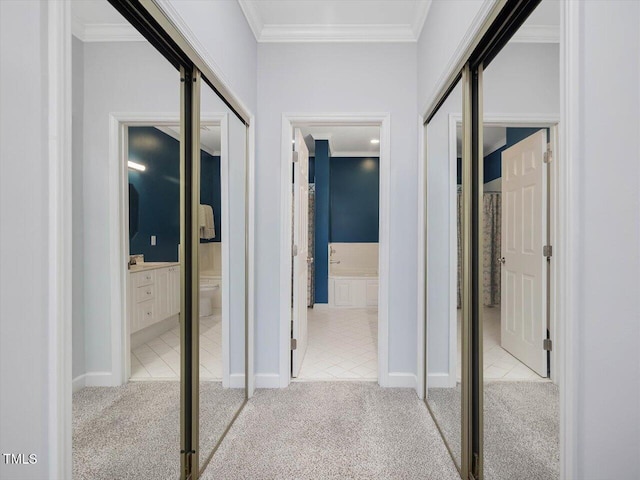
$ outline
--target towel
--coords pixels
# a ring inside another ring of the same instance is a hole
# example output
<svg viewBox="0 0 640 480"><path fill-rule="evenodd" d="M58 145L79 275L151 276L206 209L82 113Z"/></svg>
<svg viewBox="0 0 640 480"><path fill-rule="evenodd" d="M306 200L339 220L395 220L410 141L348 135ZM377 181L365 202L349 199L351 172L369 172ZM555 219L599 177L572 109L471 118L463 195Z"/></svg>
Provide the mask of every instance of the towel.
<svg viewBox="0 0 640 480"><path fill-rule="evenodd" d="M200 238L203 239L211 239L215 238L215 226L214 221L213 210L211 206L202 203L199 207L199 216Z"/></svg>

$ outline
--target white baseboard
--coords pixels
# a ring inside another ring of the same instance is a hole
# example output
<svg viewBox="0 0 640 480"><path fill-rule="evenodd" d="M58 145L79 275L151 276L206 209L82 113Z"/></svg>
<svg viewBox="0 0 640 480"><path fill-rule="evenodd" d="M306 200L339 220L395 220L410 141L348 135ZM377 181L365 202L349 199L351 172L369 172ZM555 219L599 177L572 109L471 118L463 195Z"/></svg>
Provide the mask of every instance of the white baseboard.
<svg viewBox="0 0 640 480"><path fill-rule="evenodd" d="M112 372L87 372L89 373L82 374L74 378L72 382L72 390L74 393L79 390L85 387L104 386L113 386Z"/></svg>
<svg viewBox="0 0 640 480"><path fill-rule="evenodd" d="M447 373L432 373L427 375L427 388L451 388L455 387L456 383L455 378L451 378L451 375Z"/></svg>
<svg viewBox="0 0 640 480"><path fill-rule="evenodd" d="M281 388L280 381L280 374L264 374L256 373L255 376L255 388Z"/></svg>
<svg viewBox="0 0 640 480"><path fill-rule="evenodd" d="M243 374L230 374L229 377L229 388L245 388L245 375Z"/></svg>
<svg viewBox="0 0 640 480"><path fill-rule="evenodd" d="M416 388L417 380L416 375L412 373L398 372L390 372L387 377L387 387L394 388Z"/></svg>
<svg viewBox="0 0 640 480"><path fill-rule="evenodd" d="M314 303L313 309L327 309L329 308L329 304L327 303Z"/></svg>

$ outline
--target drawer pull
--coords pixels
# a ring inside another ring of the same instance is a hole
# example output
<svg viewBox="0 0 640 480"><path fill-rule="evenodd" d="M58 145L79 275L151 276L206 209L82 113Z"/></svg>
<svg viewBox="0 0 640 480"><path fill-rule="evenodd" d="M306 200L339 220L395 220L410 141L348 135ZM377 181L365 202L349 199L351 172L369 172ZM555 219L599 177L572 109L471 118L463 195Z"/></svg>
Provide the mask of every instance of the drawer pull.
<svg viewBox="0 0 640 480"><path fill-rule="evenodd" d="M147 316L151 316L151 312L147 312L147 314L146 312Z"/></svg>
<svg viewBox="0 0 640 480"><path fill-rule="evenodd" d="M146 291L147 295L151 295L151 291L147 291L147 293Z"/></svg>

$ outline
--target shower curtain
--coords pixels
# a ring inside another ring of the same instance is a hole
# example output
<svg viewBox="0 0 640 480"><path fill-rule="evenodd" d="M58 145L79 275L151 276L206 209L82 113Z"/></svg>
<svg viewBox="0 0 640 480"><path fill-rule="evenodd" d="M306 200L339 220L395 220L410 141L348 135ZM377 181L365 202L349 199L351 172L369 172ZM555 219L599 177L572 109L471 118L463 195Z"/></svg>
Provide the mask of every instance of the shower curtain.
<svg viewBox="0 0 640 480"><path fill-rule="evenodd" d="M308 214L308 256L315 259L315 184L309 184ZM313 307L315 302L315 262L313 262L308 265L308 279L307 286L308 302L308 307Z"/></svg>
<svg viewBox="0 0 640 480"><path fill-rule="evenodd" d="M499 259L501 255L501 193L484 193L483 199L483 305L488 306L500 305L501 273L501 264ZM458 190L457 199L457 256L458 260L457 277L457 308L461 308L461 276L462 248L461 241L462 219L461 192Z"/></svg>

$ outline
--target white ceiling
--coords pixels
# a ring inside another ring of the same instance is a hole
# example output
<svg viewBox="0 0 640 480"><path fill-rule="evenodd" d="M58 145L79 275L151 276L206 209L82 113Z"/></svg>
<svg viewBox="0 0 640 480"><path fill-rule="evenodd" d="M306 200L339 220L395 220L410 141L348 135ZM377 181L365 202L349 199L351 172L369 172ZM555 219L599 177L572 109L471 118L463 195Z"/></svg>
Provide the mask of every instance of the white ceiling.
<svg viewBox="0 0 640 480"><path fill-rule="evenodd" d="M208 125L202 125L201 128L200 135L201 149L214 156L219 156L221 151L221 131L220 126ZM177 139L180 139L180 130L179 126L165 126L163 127L155 127L159 130Z"/></svg>
<svg viewBox="0 0 640 480"><path fill-rule="evenodd" d="M258 42L415 42L419 37L433 0L237 0ZM105 0L71 0L72 34L84 42L123 41L142 41L146 40ZM513 38L513 42L532 42L557 43L559 39L559 0L543 0L537 9Z"/></svg>
<svg viewBox="0 0 640 480"><path fill-rule="evenodd" d="M506 127L492 126L485 126L483 130L483 153L485 156L493 152L506 145ZM457 127L457 155L459 158L462 154L462 128L459 124Z"/></svg>
<svg viewBox="0 0 640 480"><path fill-rule="evenodd" d="M380 139L380 131L379 127L373 126L316 126L312 127L300 127L311 156L315 155L315 140L329 140L331 155L337 157L356 157L379 156L379 144L372 144L371 139Z"/></svg>

